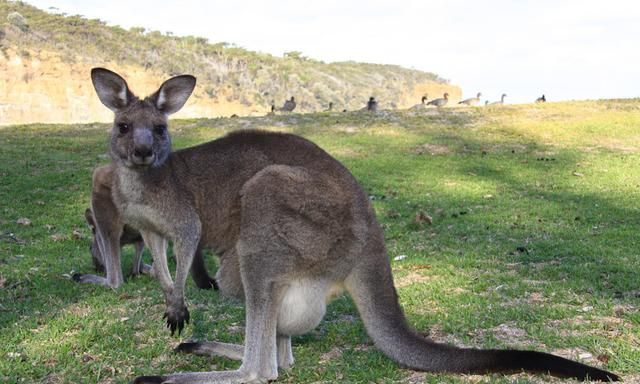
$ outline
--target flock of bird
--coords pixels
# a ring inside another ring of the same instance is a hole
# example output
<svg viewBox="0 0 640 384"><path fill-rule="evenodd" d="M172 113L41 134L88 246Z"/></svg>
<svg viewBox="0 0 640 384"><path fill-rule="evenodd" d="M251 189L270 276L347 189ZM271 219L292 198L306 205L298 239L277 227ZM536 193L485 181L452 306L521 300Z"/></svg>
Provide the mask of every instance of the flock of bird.
<svg viewBox="0 0 640 384"><path fill-rule="evenodd" d="M422 96L421 103L415 105L409 108L409 110L416 110L425 109L431 106L439 108L446 106L449 101L449 94L445 92L442 98L439 98L428 100L428 95ZM290 99L285 101L284 105L280 108L276 108L275 104L271 104L271 112L268 114L272 115L276 112L292 112L296 107L296 102L293 96ZM458 104L461 105L474 106L479 104L482 93L478 92L476 96L459 101ZM377 111L378 103L374 97L370 97L365 106L359 110L373 112ZM508 95L503 93L499 101L490 102L486 99L485 106L490 105L500 105L504 104L505 99ZM544 94L536 99L535 103L546 102L546 98ZM325 111L333 111L333 104L331 101ZM342 111L346 113L346 109Z"/></svg>

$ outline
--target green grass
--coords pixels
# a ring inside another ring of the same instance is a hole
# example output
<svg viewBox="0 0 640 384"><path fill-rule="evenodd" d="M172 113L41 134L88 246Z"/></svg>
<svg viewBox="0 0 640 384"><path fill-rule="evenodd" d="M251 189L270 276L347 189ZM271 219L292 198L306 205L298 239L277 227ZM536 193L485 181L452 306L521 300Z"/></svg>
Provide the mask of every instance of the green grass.
<svg viewBox="0 0 640 384"><path fill-rule="evenodd" d="M587 362L620 373L627 381L640 378L640 276L640 220L640 100L564 103L483 109L455 109L424 114L405 112L311 114L257 118L176 121L171 124L176 149L218 137L234 129L255 128L294 132L315 141L350 168L369 193L385 231L390 258L405 254L406 259L392 262L403 307L411 323L438 340L470 346L534 348L574 357L581 353ZM174 354L171 348L190 338L242 342L243 307L221 298L215 293L199 291L189 280L187 294L193 320L181 337L171 337L162 324L163 302L159 284L149 277L129 279L119 291L75 284L64 275L74 271L90 272L89 233L82 215L89 201L92 168L106 162L107 124L0 126L0 382L91 383L126 383L138 375L191 370L234 369L238 362ZM527 375L478 377L418 374L401 368L374 349L349 298L342 297L329 306L325 320L312 333L294 339L295 367L281 374L279 382L303 383L332 382L526 383L534 379ZM414 221L419 211L432 216L433 225ZM127 248L124 259L128 269L133 251ZM19 218L29 218L31 225L16 224ZM208 256L209 267L214 271L216 262Z"/></svg>

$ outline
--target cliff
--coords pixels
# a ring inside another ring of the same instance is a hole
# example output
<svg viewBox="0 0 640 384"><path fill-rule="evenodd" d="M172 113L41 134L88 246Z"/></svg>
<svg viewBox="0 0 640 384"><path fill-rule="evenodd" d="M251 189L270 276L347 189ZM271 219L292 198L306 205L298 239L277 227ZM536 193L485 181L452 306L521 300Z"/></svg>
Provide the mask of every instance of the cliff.
<svg viewBox="0 0 640 384"><path fill-rule="evenodd" d="M59 123L107 121L111 113L100 104L93 90L89 77L90 68L97 66L107 67L123 75L129 82L132 89L142 96L154 91L164 79L177 74L190 73L199 79L193 98L177 117L211 117L237 115L260 115L268 112L272 103L279 107L292 95L298 103L297 112L323 111L331 101L335 110L354 110L362 108L370 96L375 96L381 108L405 108L418 103L424 93L435 99L448 91L454 101L460 97L460 89L434 74L395 66L351 62L327 63L307 58L298 52L291 52L281 58L236 47L226 43L210 43L207 39L190 36L180 37L140 28L125 29L106 25L103 21L48 13L23 3L0 0L0 125L38 122Z"/></svg>

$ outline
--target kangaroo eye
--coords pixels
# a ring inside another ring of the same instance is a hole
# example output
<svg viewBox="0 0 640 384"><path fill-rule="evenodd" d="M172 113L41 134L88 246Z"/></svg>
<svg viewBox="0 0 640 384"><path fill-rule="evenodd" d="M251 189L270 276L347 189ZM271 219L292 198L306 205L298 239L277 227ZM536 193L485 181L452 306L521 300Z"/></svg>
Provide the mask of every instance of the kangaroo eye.
<svg viewBox="0 0 640 384"><path fill-rule="evenodd" d="M129 133L129 128L128 124L124 123L118 123L117 126L120 134L126 134L128 131Z"/></svg>
<svg viewBox="0 0 640 384"><path fill-rule="evenodd" d="M154 131L157 135L161 135L165 132L167 127L164 124L154 125Z"/></svg>

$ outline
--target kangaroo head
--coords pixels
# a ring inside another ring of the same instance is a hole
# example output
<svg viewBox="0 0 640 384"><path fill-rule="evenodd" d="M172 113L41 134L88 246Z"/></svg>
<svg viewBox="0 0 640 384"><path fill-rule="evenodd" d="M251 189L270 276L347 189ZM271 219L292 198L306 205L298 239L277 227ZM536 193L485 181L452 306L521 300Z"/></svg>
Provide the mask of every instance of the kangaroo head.
<svg viewBox="0 0 640 384"><path fill-rule="evenodd" d="M91 76L94 87L101 102L107 107L113 111L115 115L110 144L110 155L116 163L132 168L158 167L164 163L171 151L171 141L167 128L168 116L180 110L191 94L195 86L196 81L195 77L188 75L177 76L165 81L155 93L141 100L132 93L124 79L114 72L103 68L94 68L91 72Z"/></svg>

